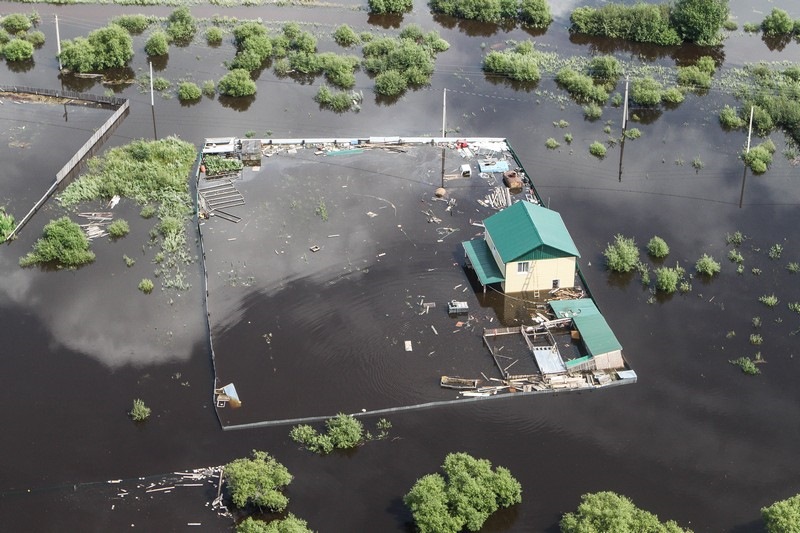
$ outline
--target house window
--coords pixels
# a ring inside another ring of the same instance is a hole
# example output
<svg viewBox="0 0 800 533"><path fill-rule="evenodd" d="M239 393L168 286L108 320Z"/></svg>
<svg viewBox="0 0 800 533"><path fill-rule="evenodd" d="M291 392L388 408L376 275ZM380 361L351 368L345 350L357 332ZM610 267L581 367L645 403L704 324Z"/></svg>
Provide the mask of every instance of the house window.
<svg viewBox="0 0 800 533"><path fill-rule="evenodd" d="M558 289L560 284L560 280L558 279L554 279L552 282L552 289Z"/></svg>
<svg viewBox="0 0 800 533"><path fill-rule="evenodd" d="M517 265L518 273L527 273L529 272L530 262L518 262Z"/></svg>

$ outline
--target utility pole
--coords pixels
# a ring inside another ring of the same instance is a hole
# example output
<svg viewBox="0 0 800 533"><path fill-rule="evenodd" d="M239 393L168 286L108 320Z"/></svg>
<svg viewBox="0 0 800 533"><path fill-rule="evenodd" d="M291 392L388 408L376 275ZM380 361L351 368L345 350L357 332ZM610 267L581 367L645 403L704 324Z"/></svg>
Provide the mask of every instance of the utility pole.
<svg viewBox="0 0 800 533"><path fill-rule="evenodd" d="M750 149L751 141L752 127L754 112L754 106L751 106L751 110L749 122L749 128L747 142L746 153L749 153Z"/></svg>
<svg viewBox="0 0 800 533"><path fill-rule="evenodd" d="M156 121L154 107L154 97L153 80L153 76L152 61L149 62L150 76L150 84L151 106L151 111L153 123L154 135L154 140L158 140L156 126Z"/></svg>
<svg viewBox="0 0 800 533"><path fill-rule="evenodd" d="M626 75L625 90L622 121L622 135L620 147L619 171L618 178L619 182L621 182L623 167L623 158L628 116L628 99L629 77Z"/></svg>
<svg viewBox="0 0 800 533"><path fill-rule="evenodd" d="M751 111L750 116L747 142L745 154L749 153L751 144L752 126L754 112L754 108L755 107L751 106ZM739 206L741 209L743 206L743 200L745 188L746 179L747 171L747 164L745 160L744 166Z"/></svg>
<svg viewBox="0 0 800 533"><path fill-rule="evenodd" d="M55 15L55 23L57 43L57 48L59 68L59 72L63 69L61 57L60 58L61 52L60 35L59 30L58 17L59 16Z"/></svg>
<svg viewBox="0 0 800 533"><path fill-rule="evenodd" d="M445 127L446 121L446 88L444 88L443 91L443 102L442 123L442 137L446 137L446 131Z"/></svg>

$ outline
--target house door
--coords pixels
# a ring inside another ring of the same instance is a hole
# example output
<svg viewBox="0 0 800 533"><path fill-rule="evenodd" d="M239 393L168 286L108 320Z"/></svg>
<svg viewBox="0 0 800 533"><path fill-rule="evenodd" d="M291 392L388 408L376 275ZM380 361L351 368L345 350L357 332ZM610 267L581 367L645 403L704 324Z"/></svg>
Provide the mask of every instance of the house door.
<svg viewBox="0 0 800 533"><path fill-rule="evenodd" d="M560 280L558 279L554 279L552 282L552 289L558 289L560 284Z"/></svg>

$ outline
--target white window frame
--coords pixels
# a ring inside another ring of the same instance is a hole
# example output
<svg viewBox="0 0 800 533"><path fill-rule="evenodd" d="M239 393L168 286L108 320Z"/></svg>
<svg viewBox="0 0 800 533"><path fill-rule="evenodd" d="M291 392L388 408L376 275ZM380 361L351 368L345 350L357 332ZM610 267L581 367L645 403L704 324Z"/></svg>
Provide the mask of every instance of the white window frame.
<svg viewBox="0 0 800 533"><path fill-rule="evenodd" d="M517 273L520 274L528 274L530 271L530 261L526 261L522 262L518 262L517 265Z"/></svg>

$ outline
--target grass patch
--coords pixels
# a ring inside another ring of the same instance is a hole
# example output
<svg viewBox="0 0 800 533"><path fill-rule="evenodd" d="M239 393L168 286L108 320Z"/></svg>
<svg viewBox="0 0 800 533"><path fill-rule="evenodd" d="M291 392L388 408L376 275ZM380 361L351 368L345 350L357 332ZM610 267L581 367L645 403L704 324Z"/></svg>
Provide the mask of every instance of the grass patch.
<svg viewBox="0 0 800 533"><path fill-rule="evenodd" d="M154 284L152 280L145 278L140 281L138 285L138 290L145 294L151 294L154 288Z"/></svg>
<svg viewBox="0 0 800 533"><path fill-rule="evenodd" d="M147 420L151 414L151 409L145 405L145 403L140 399L134 399L132 407L128 414L133 421L137 422L141 422Z"/></svg>
<svg viewBox="0 0 800 533"><path fill-rule="evenodd" d="M90 249L90 242L78 224L71 221L67 215L56 220L52 220L43 228L43 236L34 243L33 250L19 260L20 266L25 267L37 264L52 264L60 268L74 268L94 261L95 255Z"/></svg>
<svg viewBox="0 0 800 533"><path fill-rule="evenodd" d="M761 373L760 370L752 360L748 357L741 357L734 360L729 360L729 363L739 367L742 371L744 373L748 375L757 375Z"/></svg>
<svg viewBox="0 0 800 533"><path fill-rule="evenodd" d="M780 302L774 293L773 294L765 295L760 296L758 300L765 305L771 308L773 308Z"/></svg>
<svg viewBox="0 0 800 533"><path fill-rule="evenodd" d="M123 255L123 259L125 263L128 268L133 267L136 261L136 260L126 255Z"/></svg>
<svg viewBox="0 0 800 533"><path fill-rule="evenodd" d="M14 216L6 211L5 207L0 206L0 243L3 243L14 228L15 226L15 220Z"/></svg>
<svg viewBox="0 0 800 533"><path fill-rule="evenodd" d="M123 219L117 219L112 222L107 228L109 235L113 238L120 238L126 236L130 232L130 228L128 222Z"/></svg>
<svg viewBox="0 0 800 533"><path fill-rule="evenodd" d="M607 151L606 146L602 143L598 141L594 141L589 147L590 154L598 158L602 159L606 155Z"/></svg>
<svg viewBox="0 0 800 533"><path fill-rule="evenodd" d="M558 148L561 144L554 138L551 137L546 140L545 145L548 149L554 150Z"/></svg>

